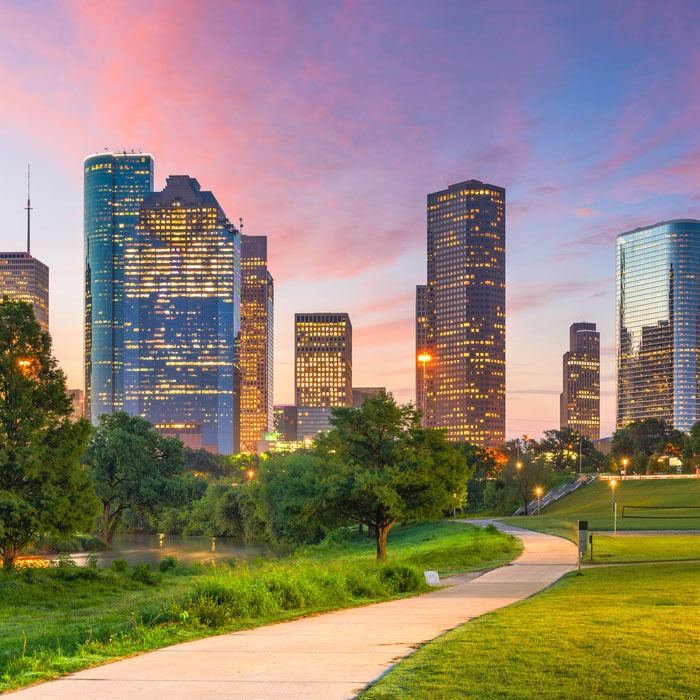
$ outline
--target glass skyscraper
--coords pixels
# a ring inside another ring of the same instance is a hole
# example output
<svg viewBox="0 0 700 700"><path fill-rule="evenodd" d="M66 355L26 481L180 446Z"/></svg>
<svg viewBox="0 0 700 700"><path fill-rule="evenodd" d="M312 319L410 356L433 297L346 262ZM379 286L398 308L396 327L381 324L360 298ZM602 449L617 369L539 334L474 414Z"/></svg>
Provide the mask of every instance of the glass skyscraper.
<svg viewBox="0 0 700 700"><path fill-rule="evenodd" d="M568 428L592 440L598 440L600 436L600 335L596 328L596 323L573 323L570 328L569 350L563 355L563 390L560 396L560 427Z"/></svg>
<svg viewBox="0 0 700 700"><path fill-rule="evenodd" d="M139 207L145 196L153 191L153 158L148 154L122 152L118 153L102 153L90 156L84 160L84 206L85 304L84 313L85 415L95 423L100 415L123 410L124 393L123 360L124 288L124 240L138 222Z"/></svg>
<svg viewBox="0 0 700 700"><path fill-rule="evenodd" d="M240 402L241 452L256 453L257 443L273 428L273 350L274 292L273 281L267 267L267 237L242 235L241 262L242 271L241 292L241 398Z"/></svg>
<svg viewBox="0 0 700 700"><path fill-rule="evenodd" d="M427 285L417 286L416 311L416 369L417 405L424 413L424 425L446 429L449 439L484 446L501 445L505 437L505 189L470 179L427 196Z"/></svg>
<svg viewBox="0 0 700 700"><path fill-rule="evenodd" d="M617 429L622 428L632 421L649 418L657 418L682 431L688 431L699 418L698 403L700 372L700 220L673 220L619 234L616 243L617 339Z"/></svg>
<svg viewBox="0 0 700 700"><path fill-rule="evenodd" d="M201 190L198 181L187 176L170 176L164 190L147 196L141 205L139 223L126 243L124 252L125 336L124 368L125 388L124 410L149 420L161 434L177 437L190 447L226 454L238 453L240 447L239 416L240 381L239 350L241 282L241 238L211 192Z"/></svg>

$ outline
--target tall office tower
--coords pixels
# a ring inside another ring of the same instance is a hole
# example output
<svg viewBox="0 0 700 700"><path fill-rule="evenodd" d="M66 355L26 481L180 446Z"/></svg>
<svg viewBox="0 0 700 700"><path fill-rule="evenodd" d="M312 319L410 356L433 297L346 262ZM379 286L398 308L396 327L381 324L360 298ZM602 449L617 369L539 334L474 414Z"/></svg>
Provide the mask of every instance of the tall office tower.
<svg viewBox="0 0 700 700"><path fill-rule="evenodd" d="M365 401L370 398L377 396L381 392L386 392L386 387L352 387L352 395L353 399L352 406L356 408L361 408Z"/></svg>
<svg viewBox="0 0 700 700"><path fill-rule="evenodd" d="M124 379L125 390L124 411L147 418L164 435L178 437L188 446L231 455L239 450L239 408L240 374L238 352L240 325L240 233L229 221L212 193L201 190L198 181L187 176L170 176L163 191L148 195L141 205L139 223L125 244L124 259L125 324Z"/></svg>
<svg viewBox="0 0 700 700"><path fill-rule="evenodd" d="M0 299L6 295L10 300L27 302L32 305L37 321L44 331L49 331L49 268L28 252L5 252L0 254Z"/></svg>
<svg viewBox="0 0 700 700"><path fill-rule="evenodd" d="M267 268L267 237L242 235L241 254L241 315L240 348L241 378L240 417L241 451L255 454L258 441L273 428L273 347L274 293L273 280Z"/></svg>
<svg viewBox="0 0 700 700"><path fill-rule="evenodd" d="M315 436L318 432L330 429L330 412L333 407L352 406L352 329L348 313L306 313L295 315L295 398L297 407L298 439Z"/></svg>
<svg viewBox="0 0 700 700"><path fill-rule="evenodd" d="M673 220L620 234L616 239L617 305L616 345L617 349L617 429L623 428L632 421L648 418L657 418L682 431L688 431L700 417L698 401L700 394L700 220Z"/></svg>
<svg viewBox="0 0 700 700"><path fill-rule="evenodd" d="M600 335L596 330L596 323L573 323L570 328L570 349L563 356L563 390L560 396L560 427L568 428L592 440L598 440L600 436Z"/></svg>
<svg viewBox="0 0 700 700"><path fill-rule="evenodd" d="M153 191L153 158L147 154L122 152L97 154L84 159L84 245L85 303L84 314L85 414L94 424L100 415L123 410L124 292L124 240L138 222L139 207L145 196Z"/></svg>
<svg viewBox="0 0 700 700"><path fill-rule="evenodd" d="M416 362L417 406L425 413L424 425L446 429L449 439L487 446L502 444L505 439L505 189L470 179L427 196L427 285L417 286L416 311Z"/></svg>

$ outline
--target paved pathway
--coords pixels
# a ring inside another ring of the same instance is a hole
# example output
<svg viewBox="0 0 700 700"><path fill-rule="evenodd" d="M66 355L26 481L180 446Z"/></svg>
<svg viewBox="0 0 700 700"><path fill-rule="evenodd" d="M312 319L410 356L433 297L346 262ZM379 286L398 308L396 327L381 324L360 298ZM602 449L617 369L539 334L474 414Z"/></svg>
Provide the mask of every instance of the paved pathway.
<svg viewBox="0 0 700 700"><path fill-rule="evenodd" d="M497 523L499 528L523 539L523 555L512 564L480 575L455 576L454 585L422 596L350 609L186 643L83 671L9 694L12 700L101 700L112 698L119 700L195 700L235 700L348 700L418 646L471 619L534 594L576 567L576 546L568 540ZM490 521L471 521L483 525Z"/></svg>

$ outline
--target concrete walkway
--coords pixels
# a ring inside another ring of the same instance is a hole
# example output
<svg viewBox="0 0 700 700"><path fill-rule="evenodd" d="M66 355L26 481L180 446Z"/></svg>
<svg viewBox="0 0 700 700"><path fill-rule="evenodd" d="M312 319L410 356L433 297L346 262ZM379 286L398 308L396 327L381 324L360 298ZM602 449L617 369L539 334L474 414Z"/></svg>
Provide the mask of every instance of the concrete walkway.
<svg viewBox="0 0 700 700"><path fill-rule="evenodd" d="M522 539L524 552L513 564L480 575L455 576L453 585L426 595L315 616L182 644L80 672L9 694L13 700L103 700L110 697L120 700L194 700L231 700L239 697L248 700L348 700L422 644L471 619L534 594L576 568L576 546L561 538L496 523L499 528ZM470 521L481 526L491 521Z"/></svg>

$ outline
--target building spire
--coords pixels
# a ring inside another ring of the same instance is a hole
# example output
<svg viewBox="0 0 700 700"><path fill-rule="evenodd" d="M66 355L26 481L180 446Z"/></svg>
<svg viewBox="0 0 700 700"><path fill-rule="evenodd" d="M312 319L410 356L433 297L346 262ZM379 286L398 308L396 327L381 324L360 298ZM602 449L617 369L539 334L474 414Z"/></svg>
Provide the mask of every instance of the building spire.
<svg viewBox="0 0 700 700"><path fill-rule="evenodd" d="M27 253L30 254L30 220L31 212L32 208L30 202L30 164L28 164L27 169L28 174L27 181L27 194L28 192L27 201L27 205L25 208L27 212Z"/></svg>

